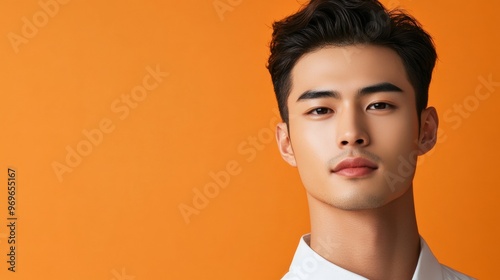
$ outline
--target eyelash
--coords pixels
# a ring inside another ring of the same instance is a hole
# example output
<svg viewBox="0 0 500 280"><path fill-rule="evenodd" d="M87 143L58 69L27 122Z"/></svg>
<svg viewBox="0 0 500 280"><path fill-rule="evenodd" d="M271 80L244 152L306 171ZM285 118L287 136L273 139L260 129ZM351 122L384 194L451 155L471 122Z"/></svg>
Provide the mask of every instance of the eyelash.
<svg viewBox="0 0 500 280"><path fill-rule="evenodd" d="M334 112L333 111L332 109L325 107L317 107L319 108L315 108L309 111L307 114L314 115L324 115L330 113ZM318 114L318 110L325 110L328 112L319 113Z"/></svg>
<svg viewBox="0 0 500 280"><path fill-rule="evenodd" d="M394 109L395 107L394 105L384 102L375 102L377 103L373 103L369 105L367 109L371 109L369 108L375 105L385 105L385 108L381 109L373 109L376 110L381 110Z"/></svg>

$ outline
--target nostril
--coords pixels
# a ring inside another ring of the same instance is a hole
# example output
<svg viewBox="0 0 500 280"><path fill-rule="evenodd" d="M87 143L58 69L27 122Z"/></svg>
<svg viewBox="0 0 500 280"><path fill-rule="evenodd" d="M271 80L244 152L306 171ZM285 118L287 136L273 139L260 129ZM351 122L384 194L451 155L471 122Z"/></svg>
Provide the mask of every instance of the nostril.
<svg viewBox="0 0 500 280"><path fill-rule="evenodd" d="M341 142L342 145L347 145L348 143L348 141L344 141L346 140L342 141Z"/></svg>
<svg viewBox="0 0 500 280"><path fill-rule="evenodd" d="M362 139L357 139L356 142L358 144L363 144L364 142L364 140Z"/></svg>

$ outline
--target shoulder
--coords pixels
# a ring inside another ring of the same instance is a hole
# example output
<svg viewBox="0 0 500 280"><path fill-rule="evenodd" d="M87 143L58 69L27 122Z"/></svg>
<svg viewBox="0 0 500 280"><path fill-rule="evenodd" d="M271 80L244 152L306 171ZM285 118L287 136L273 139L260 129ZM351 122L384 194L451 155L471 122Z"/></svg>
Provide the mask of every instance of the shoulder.
<svg viewBox="0 0 500 280"><path fill-rule="evenodd" d="M473 278L455 270L445 265L443 265L441 264L443 276L443 279L448 280L475 280L475 278Z"/></svg>

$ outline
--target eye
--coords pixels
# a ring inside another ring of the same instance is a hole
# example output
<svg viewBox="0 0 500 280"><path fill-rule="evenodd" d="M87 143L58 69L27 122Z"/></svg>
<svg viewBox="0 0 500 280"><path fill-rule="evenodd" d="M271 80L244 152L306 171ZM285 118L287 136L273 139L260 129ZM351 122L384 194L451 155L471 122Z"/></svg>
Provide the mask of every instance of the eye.
<svg viewBox="0 0 500 280"><path fill-rule="evenodd" d="M372 110L385 110L394 108L394 106L390 104L383 102L378 102L376 103L370 104L367 109Z"/></svg>
<svg viewBox="0 0 500 280"><path fill-rule="evenodd" d="M334 111L330 109L325 107L318 107L320 108L316 108L308 112L307 114L318 115L323 115L328 114L333 112Z"/></svg>

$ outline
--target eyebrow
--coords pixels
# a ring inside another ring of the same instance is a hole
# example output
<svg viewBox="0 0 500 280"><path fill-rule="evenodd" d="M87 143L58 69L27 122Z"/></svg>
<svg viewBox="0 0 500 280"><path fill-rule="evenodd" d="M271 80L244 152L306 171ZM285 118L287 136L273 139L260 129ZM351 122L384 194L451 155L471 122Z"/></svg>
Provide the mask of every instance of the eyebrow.
<svg viewBox="0 0 500 280"><path fill-rule="evenodd" d="M403 90L391 83L385 82L365 87L359 90L357 94L363 96L361 95L366 95L381 92L403 92ZM308 90L301 94L297 100L297 102L303 100L313 99L320 98L328 98L326 97L332 98L339 99L340 95L338 91L332 90Z"/></svg>
<svg viewBox="0 0 500 280"><path fill-rule="evenodd" d="M362 95L370 94L380 92L403 92L403 90L393 84L386 82L374 85L363 88L359 91L359 94Z"/></svg>

